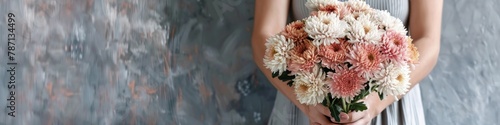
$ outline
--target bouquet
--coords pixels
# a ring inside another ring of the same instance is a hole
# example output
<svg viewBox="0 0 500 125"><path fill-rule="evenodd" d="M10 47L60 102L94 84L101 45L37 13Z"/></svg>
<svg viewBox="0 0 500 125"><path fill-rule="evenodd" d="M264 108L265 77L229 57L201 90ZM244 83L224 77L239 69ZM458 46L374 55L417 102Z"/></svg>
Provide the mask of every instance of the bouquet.
<svg viewBox="0 0 500 125"><path fill-rule="evenodd" d="M407 31L401 20L392 16L386 11L374 9L363 1L353 0L342 2L335 0L307 0L306 5L311 11L310 16L304 19L295 21L287 25L283 31L267 39L265 44L266 48L265 56L263 60L266 68L272 71L273 78L277 77L293 88L299 102L308 105L321 104L329 108L331 115L336 121L340 121L339 114L343 112L362 111L368 107L363 103L363 99L372 92L376 92L382 100L386 96L396 97L407 92L409 88L410 72L413 65L417 63L419 54L410 37L406 35Z"/></svg>

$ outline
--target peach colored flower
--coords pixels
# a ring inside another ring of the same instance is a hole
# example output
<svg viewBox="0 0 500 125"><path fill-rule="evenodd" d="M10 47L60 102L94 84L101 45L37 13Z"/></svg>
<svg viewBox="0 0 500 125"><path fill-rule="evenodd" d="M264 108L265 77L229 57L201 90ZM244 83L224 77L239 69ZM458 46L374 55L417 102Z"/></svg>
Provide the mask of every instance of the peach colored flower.
<svg viewBox="0 0 500 125"><path fill-rule="evenodd" d="M417 49L412 42L414 40L409 37L408 38L408 45L409 43L408 49L408 53L410 57L408 58L410 58L409 63L414 64L418 63L419 57L419 53Z"/></svg>
<svg viewBox="0 0 500 125"><path fill-rule="evenodd" d="M306 39L308 35L304 30L305 24L303 21L299 20L297 21L295 21L289 24L285 27L284 31L281 32L282 35L289 39L296 40L294 41L299 41L303 39Z"/></svg>
<svg viewBox="0 0 500 125"><path fill-rule="evenodd" d="M382 37L382 48L381 53L385 55L385 57L392 61L399 62L397 63L402 63L407 61L409 60L409 56L407 55L408 43L407 39L408 40L406 35L395 32L396 31L388 30Z"/></svg>
<svg viewBox="0 0 500 125"><path fill-rule="evenodd" d="M354 45L353 49L348 56L349 57L348 61L352 64L356 71L360 72L363 77L367 79L373 77L374 73L382 68L382 62L386 60L385 59L383 55L382 55L380 51L380 47L374 44L360 43Z"/></svg>
<svg viewBox="0 0 500 125"><path fill-rule="evenodd" d="M295 41L295 46L289 53L290 59L289 57L288 70L289 70L293 73L304 72L310 72L314 65L319 62L319 59L316 46L314 46L310 40L306 39L299 41Z"/></svg>
<svg viewBox="0 0 500 125"><path fill-rule="evenodd" d="M349 46L347 42L343 39L338 40L342 42L338 43L334 43L329 45L322 45L319 47L319 51L318 54L320 57L322 62L322 66L333 69L334 68L339 64L345 63L347 58L347 54L349 51Z"/></svg>
<svg viewBox="0 0 500 125"><path fill-rule="evenodd" d="M366 81L365 79L361 77L357 71L348 69L347 67L342 67L344 68L338 68L341 69L337 72L335 73L329 72L328 75L329 79L327 82L328 86L329 84L330 92L334 98L343 98L348 100L349 101L353 99L356 95L358 95L361 90L364 89L364 84Z"/></svg>

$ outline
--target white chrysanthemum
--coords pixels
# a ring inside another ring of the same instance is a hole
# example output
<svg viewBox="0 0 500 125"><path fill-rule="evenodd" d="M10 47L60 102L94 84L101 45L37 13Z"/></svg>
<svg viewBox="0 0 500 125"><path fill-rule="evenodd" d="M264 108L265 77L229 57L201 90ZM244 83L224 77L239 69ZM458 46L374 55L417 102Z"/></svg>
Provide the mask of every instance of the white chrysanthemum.
<svg viewBox="0 0 500 125"><path fill-rule="evenodd" d="M347 32L348 24L344 21L340 20L338 16L336 14L332 13L325 13L321 12L316 16L312 16L306 19L305 26L305 30L313 40L313 44L317 46L322 45L320 44L328 45L332 43L339 43L338 38L343 38L346 36Z"/></svg>
<svg viewBox="0 0 500 125"><path fill-rule="evenodd" d="M320 6L331 5L339 4L342 3L337 0L308 0L305 4L306 7L311 11L316 11L318 10Z"/></svg>
<svg viewBox="0 0 500 125"><path fill-rule="evenodd" d="M351 7L352 10L359 11L367 12L368 11L373 9L364 1L358 0L350 0L345 3L350 7Z"/></svg>
<svg viewBox="0 0 500 125"><path fill-rule="evenodd" d="M353 17L351 16L347 17L346 21L347 20L351 20L351 25L348 29L349 34L346 36L349 38L349 42L354 43L363 42L367 42L371 43L376 44L380 43L381 39L382 34L383 36L383 31L379 29L376 23L371 20L370 21L371 17L370 15L361 14L355 21L352 21Z"/></svg>
<svg viewBox="0 0 500 125"><path fill-rule="evenodd" d="M288 56L288 51L289 51L294 47L293 43L289 38L288 40L282 35L276 35L267 39L267 42L265 43L266 49L265 55L263 60L264 62L264 66L269 69L273 72L277 72L280 74L286 70L287 63L286 63Z"/></svg>
<svg viewBox="0 0 500 125"><path fill-rule="evenodd" d="M383 69L378 73L377 74L376 78L378 78L376 82L372 85L378 85L377 91L378 90L384 94L384 96L392 96L396 97L400 95L405 94L408 90L411 84L410 83L410 70L408 65L397 65L390 63L385 65L384 69Z"/></svg>
<svg viewBox="0 0 500 125"><path fill-rule="evenodd" d="M294 82L294 87L295 91L298 101L302 104L311 105L315 105L322 102L325 98L328 92L328 90L325 86L326 82L326 76L324 72L316 65L313 69L313 73L303 73L297 74L295 79L293 80Z"/></svg>
<svg viewBox="0 0 500 125"><path fill-rule="evenodd" d="M395 17L391 16L391 15L388 11L384 10L375 10L373 14L373 19L378 25L379 23L380 28L387 30L392 30L398 33L405 34L407 34L407 32L406 28L401 20Z"/></svg>

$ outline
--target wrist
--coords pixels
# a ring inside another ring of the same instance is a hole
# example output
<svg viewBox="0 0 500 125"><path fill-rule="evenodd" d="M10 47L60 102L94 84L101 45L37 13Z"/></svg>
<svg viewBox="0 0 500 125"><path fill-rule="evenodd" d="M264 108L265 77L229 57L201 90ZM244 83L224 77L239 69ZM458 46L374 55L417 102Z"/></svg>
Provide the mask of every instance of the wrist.
<svg viewBox="0 0 500 125"><path fill-rule="evenodd" d="M371 93L368 97L366 101L371 101L366 103L370 104L370 108L372 108L371 112L370 110L371 115L375 117L376 116L379 114L395 101L395 99L394 98L390 96L384 97L384 98L382 101L380 98L378 94L379 93Z"/></svg>

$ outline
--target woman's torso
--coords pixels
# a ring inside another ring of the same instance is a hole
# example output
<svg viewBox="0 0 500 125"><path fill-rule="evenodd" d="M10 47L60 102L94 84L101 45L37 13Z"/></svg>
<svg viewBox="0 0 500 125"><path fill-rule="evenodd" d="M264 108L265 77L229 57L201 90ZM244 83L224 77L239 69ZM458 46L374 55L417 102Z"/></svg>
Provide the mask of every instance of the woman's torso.
<svg viewBox="0 0 500 125"><path fill-rule="evenodd" d="M374 8L382 10L387 10L391 15L396 17L403 21L406 24L404 25L408 24L409 8L410 1L408 0L366 0L366 3L370 5L373 9ZM300 19L307 18L305 17L309 16L310 11L305 7L305 4L307 0L292 0L292 7L293 15L295 20ZM341 1L348 1L346 0L338 0Z"/></svg>

